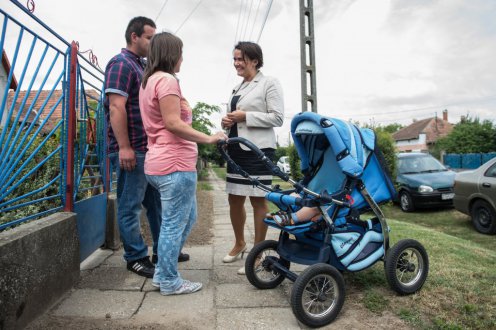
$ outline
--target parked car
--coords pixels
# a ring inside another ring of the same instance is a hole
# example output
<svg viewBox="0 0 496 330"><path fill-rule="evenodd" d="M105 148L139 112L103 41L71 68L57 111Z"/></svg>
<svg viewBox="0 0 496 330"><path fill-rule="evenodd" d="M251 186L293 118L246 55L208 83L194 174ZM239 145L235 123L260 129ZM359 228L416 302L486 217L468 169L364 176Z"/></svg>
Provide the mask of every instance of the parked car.
<svg viewBox="0 0 496 330"><path fill-rule="evenodd" d="M454 205L457 210L463 213L470 215L475 229L481 233L488 234L496 234L496 158L493 158L475 170L460 172L455 175L454 200Z"/></svg>
<svg viewBox="0 0 496 330"><path fill-rule="evenodd" d="M277 163L278 168L285 173L290 173L290 167L289 160L289 156L281 156Z"/></svg>
<svg viewBox="0 0 496 330"><path fill-rule="evenodd" d="M400 153L398 156L398 173L396 181L400 206L404 212L411 212L418 208L429 207L452 206L454 194L453 189L455 172L448 169L432 156L426 153Z"/></svg>

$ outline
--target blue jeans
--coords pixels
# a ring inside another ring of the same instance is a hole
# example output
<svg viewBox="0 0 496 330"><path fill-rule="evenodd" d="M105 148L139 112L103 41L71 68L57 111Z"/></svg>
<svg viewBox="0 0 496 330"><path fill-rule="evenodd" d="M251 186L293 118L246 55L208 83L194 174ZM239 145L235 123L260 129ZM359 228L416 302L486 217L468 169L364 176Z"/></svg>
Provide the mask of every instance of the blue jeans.
<svg viewBox="0 0 496 330"><path fill-rule="evenodd" d="M163 292L173 292L181 286L183 281L177 269L179 254L197 218L196 192L197 176L197 172L174 172L170 174L161 176L146 175L147 181L160 192L160 196L162 209L162 220L158 245L158 263L156 264L153 282L160 283L160 290Z"/></svg>
<svg viewBox="0 0 496 330"><path fill-rule="evenodd" d="M117 196L118 208L117 215L120 235L124 248L124 258L128 263L145 257L148 255L148 248L141 235L140 220L139 216L142 209L142 204L146 208L146 212L153 241L153 253L157 254L158 236L160 231L161 213L160 194L155 188L148 184L144 172L144 166L145 154L136 152L136 168L132 171L125 171L120 169L118 153L112 153L108 155L110 161L117 174Z"/></svg>

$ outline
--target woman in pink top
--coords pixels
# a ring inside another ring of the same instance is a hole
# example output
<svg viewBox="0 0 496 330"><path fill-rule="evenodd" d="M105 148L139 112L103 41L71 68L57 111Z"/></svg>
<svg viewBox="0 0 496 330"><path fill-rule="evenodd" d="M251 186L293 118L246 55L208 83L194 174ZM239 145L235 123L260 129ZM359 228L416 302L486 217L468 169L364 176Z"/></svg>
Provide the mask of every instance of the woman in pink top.
<svg viewBox="0 0 496 330"><path fill-rule="evenodd" d="M155 35L150 42L147 66L144 72L140 94L140 105L142 120L148 139L148 150L146 154L144 169L148 182L161 193L162 220L158 245L158 258L152 284L160 288L160 292L165 295L192 293L201 289L202 283L183 280L177 270L178 256L196 220L196 181L197 143L214 143L228 137L221 131L211 136L207 135L192 128L192 110L183 96L175 73L179 72L182 61L182 41L171 33L163 32Z"/></svg>

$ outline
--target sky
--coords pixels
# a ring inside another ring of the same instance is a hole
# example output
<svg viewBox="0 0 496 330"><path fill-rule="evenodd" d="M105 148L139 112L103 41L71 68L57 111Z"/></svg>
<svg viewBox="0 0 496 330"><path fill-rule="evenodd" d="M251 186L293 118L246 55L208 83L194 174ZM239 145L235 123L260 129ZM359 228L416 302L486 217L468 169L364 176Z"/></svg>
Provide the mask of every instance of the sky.
<svg viewBox="0 0 496 330"><path fill-rule="evenodd" d="M496 0L314 0L315 72L317 83L317 112L323 115L373 125L386 125L396 123L408 125L414 121L436 116L442 117L442 111L447 109L449 122L457 123L463 115L496 121ZM233 69L232 52L235 42L243 40L258 41L264 52L263 74L278 78L284 91L285 111L285 124L276 130L280 145L287 145L291 118L302 110L300 78L300 24L298 0L274 0L269 10L270 0L91 0L77 1L55 0L35 0L35 15L68 41L77 40L81 50L91 49L101 67L125 45L124 32L128 22L133 16L146 16L155 20L158 31L174 31L183 41L183 64L178 75L183 93L192 105L201 102L219 106L224 109L234 86L241 81ZM8 0L0 0L1 8L19 20L25 15ZM215 124L220 124L220 114L210 117ZM267 10L268 15L262 31L262 27ZM35 31L40 30L40 26L32 25Z"/></svg>

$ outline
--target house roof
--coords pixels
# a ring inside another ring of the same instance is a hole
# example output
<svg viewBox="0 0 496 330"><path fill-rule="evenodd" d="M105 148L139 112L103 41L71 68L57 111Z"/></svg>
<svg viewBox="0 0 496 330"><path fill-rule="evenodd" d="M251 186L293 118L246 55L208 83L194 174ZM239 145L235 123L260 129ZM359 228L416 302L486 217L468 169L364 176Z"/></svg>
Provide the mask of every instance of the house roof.
<svg viewBox="0 0 496 330"><path fill-rule="evenodd" d="M453 129L453 125L446 120L437 117L429 118L417 121L408 126L403 128L396 132L392 135L395 141L400 141L407 140L418 139L420 134L426 134L426 143L432 143L436 141L441 137L448 135Z"/></svg>
<svg viewBox="0 0 496 330"><path fill-rule="evenodd" d="M6 73L9 74L11 67L10 62L5 51L5 50L2 49L2 65ZM9 88L15 90L17 89L18 84L15 75L13 75L12 78L11 83Z"/></svg>
<svg viewBox="0 0 496 330"><path fill-rule="evenodd" d="M39 119L39 123L49 116L49 114L53 107L59 102L49 119L46 123L42 130L44 132L50 132L61 119L64 99L60 100L63 96L63 91L59 89L54 91L50 96L50 90L41 90L39 95L28 117L28 122L32 122L37 114L41 112ZM21 115L19 119L20 121L24 120L24 117L33 104L38 91L33 89L27 96L24 107L21 110ZM17 115L20 107L26 97L27 91L20 91L15 102L14 110L12 116L12 121ZM99 100L99 93L95 90L88 90L86 93L88 102L91 100ZM6 109L10 109L12 103L16 92L11 90L8 94ZM42 105L46 102L45 106Z"/></svg>

